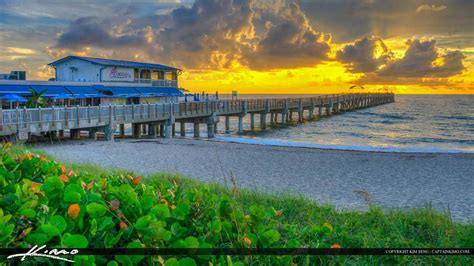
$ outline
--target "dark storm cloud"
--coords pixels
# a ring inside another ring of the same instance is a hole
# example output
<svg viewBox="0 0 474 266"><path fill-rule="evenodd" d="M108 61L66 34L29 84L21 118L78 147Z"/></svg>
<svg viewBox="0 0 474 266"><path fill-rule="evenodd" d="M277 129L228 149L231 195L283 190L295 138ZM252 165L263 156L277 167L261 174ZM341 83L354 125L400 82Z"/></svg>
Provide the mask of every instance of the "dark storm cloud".
<svg viewBox="0 0 474 266"><path fill-rule="evenodd" d="M460 51L450 51L445 54L440 54L435 45L437 43L433 40L429 41L410 40L406 42L409 46L403 57L388 64L382 70L377 73L379 76L412 77L422 78L423 77L449 77L461 73L464 69L462 61L465 57ZM441 59L441 63L436 64L436 59Z"/></svg>
<svg viewBox="0 0 474 266"><path fill-rule="evenodd" d="M197 0L191 8L183 7L174 10L167 18L169 26L163 29L157 33L158 37L157 42L161 47L153 51L155 55L168 60L173 60L182 65L193 67L206 67L210 65L228 67L231 62L236 59L239 53L239 43L237 39L242 35L251 33L251 22L252 12L250 8L250 1L246 0Z"/></svg>
<svg viewBox="0 0 474 266"><path fill-rule="evenodd" d="M472 47L472 14L474 1L462 0L443 1L439 0L330 0L276 0L272 1L250 0L198 0L181 4L168 1L142 0L138 2L119 0L112 4L89 1L65 3L57 0L9 2L0 13L0 39L4 46L23 47L26 39L41 35L41 50L48 46L49 57L57 57L75 53L148 61L155 61L186 68L218 69L232 68L235 62L255 70L263 70L310 67L329 60L337 60L346 65L348 71L382 79L437 77L447 77L460 73L463 69L463 53L451 50ZM432 33L439 41L436 45L451 49L439 51L434 42L413 40L403 58L395 59L381 39L387 38L408 39L419 33L429 37ZM336 53L336 57L329 57L335 46L331 42L352 42ZM375 34L380 37L363 38Z"/></svg>
<svg viewBox="0 0 474 266"><path fill-rule="evenodd" d="M328 41L330 36L315 31L299 6L291 1L284 1L272 3L273 9L264 9L253 6L261 4L254 0L198 0L190 7L180 7L173 10L170 14L150 16L143 18L132 18L120 28L120 34L113 34L112 23L108 19L93 17L81 18L71 23L67 29L60 35L55 48L72 50L88 47L119 49L123 48L136 47L150 58L155 58L186 67L196 67L207 68L218 67L229 68L233 62L239 62L248 66L253 69L268 69L313 66L323 60L327 59L330 48ZM272 17L272 24L265 27L265 31L255 34L255 26L261 27L262 21L253 20L257 17ZM112 22L117 23L117 19L112 19ZM145 21L149 22L147 27Z"/></svg>
<svg viewBox="0 0 474 266"><path fill-rule="evenodd" d="M79 49L85 46L92 46L100 48L112 48L110 49L144 45L146 41L147 32L146 29L138 30L134 32L123 35L115 36L108 29L104 28L103 23L104 21L94 17L84 17L78 19L71 23L64 33L62 33L58 39L56 46L58 48Z"/></svg>
<svg viewBox="0 0 474 266"><path fill-rule="evenodd" d="M379 66L383 65L391 58L392 54L381 39L376 37L367 37L358 40L353 44L347 45L343 48L337 52L336 58L347 65L350 71L356 73L366 73L373 72L377 70ZM380 55L376 55L376 49L380 49Z"/></svg>
<svg viewBox="0 0 474 266"><path fill-rule="evenodd" d="M288 6L283 6L283 11L278 11L278 21L267 25L268 29L267 33L252 47L243 53L244 57L250 68L257 69L291 68L296 67L313 66L324 60L328 60L328 53L331 49L329 44L330 36L315 31L309 22L306 16L297 4L291 2Z"/></svg>
<svg viewBox="0 0 474 266"><path fill-rule="evenodd" d="M470 0L354 0L299 0L301 6L312 23L333 34L334 42L348 42L364 36L375 35L385 39L393 37L404 38L409 38L415 35L457 35L472 36L472 15L474 11L474 1Z"/></svg>

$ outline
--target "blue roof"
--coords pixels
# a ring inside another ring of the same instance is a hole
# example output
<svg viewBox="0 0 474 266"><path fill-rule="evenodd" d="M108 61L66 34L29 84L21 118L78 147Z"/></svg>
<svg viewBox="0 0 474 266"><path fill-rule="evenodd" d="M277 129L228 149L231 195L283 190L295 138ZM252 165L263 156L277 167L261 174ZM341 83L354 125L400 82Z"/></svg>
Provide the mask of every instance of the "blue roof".
<svg viewBox="0 0 474 266"><path fill-rule="evenodd" d="M136 87L136 88L140 93L145 94L154 94L149 96L177 96L175 97L183 96L183 94L180 90L175 88L161 87Z"/></svg>
<svg viewBox="0 0 474 266"><path fill-rule="evenodd" d="M151 97L172 96L176 97L183 96L182 91L176 88L162 87L148 87L134 86L134 87L94 85L26 85L0 84L0 95L11 94L16 94L26 96L31 95L31 89L38 93L45 89L46 91L42 96L49 98L69 96L73 99L76 98L98 98L115 97L119 98L126 97Z"/></svg>
<svg viewBox="0 0 474 266"><path fill-rule="evenodd" d="M78 95L93 97L94 96L99 96L101 95L98 90L95 89L95 87L89 86L65 86L66 89L72 93L75 98Z"/></svg>
<svg viewBox="0 0 474 266"><path fill-rule="evenodd" d="M139 94L139 90L138 92L134 87L129 87L109 86L105 86L99 85L101 86L94 86L94 89L108 96L115 97L120 97ZM109 95L110 91L113 94Z"/></svg>
<svg viewBox="0 0 474 266"><path fill-rule="evenodd" d="M16 85L4 84L0 84L0 94L22 94L23 96L27 95L31 95L30 88L28 85Z"/></svg>
<svg viewBox="0 0 474 266"><path fill-rule="evenodd" d="M31 89L38 93L44 90L46 90L44 94L42 95L45 97L53 97L58 95L59 94L71 94L71 92L67 90L64 86L52 85L30 85Z"/></svg>
<svg viewBox="0 0 474 266"><path fill-rule="evenodd" d="M105 66L111 66L128 67L139 68L158 69L162 70L177 71L181 69L159 64L147 63L137 62L122 60L117 60L100 58L96 58L76 56L68 56L53 62L47 65L55 66L69 60L74 59L78 59L86 61L92 63Z"/></svg>

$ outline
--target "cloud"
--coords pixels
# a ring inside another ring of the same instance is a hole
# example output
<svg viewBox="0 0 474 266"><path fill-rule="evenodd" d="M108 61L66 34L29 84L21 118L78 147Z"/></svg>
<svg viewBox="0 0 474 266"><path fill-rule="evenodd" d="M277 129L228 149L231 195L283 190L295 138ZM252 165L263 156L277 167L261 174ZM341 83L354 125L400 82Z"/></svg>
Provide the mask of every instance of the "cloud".
<svg viewBox="0 0 474 266"><path fill-rule="evenodd" d="M381 39L374 36L369 38L367 37L355 41L355 43L347 45L337 52L336 58L347 65L349 70L354 73L367 73L376 71L379 67L385 64L392 56L392 54Z"/></svg>
<svg viewBox="0 0 474 266"><path fill-rule="evenodd" d="M267 31L262 38L243 53L245 61L250 68L260 70L282 68L291 68L298 67L313 66L328 58L328 54L331 50L330 43L331 36L326 34L315 31L311 24L304 13L297 4L291 3L284 6L273 14L277 19L273 22L266 21L265 24Z"/></svg>
<svg viewBox="0 0 474 266"><path fill-rule="evenodd" d="M416 77L420 78L427 77L447 77L459 74L465 69L462 60L466 57L459 51L450 51L445 54L440 54L436 46L436 40L422 41L416 39L407 41L408 48L403 57L386 64L388 65L376 73L380 76L401 77Z"/></svg>
<svg viewBox="0 0 474 266"><path fill-rule="evenodd" d="M467 57L460 51L449 51L442 53L436 46L436 40L409 40L406 42L407 48L403 56L399 58L395 58L393 53L384 43L380 38L376 37L358 39L352 44L346 45L337 52L336 59L344 63L350 72L365 74L357 80L357 84L384 84L417 85L432 86L447 85L449 82L448 78L462 73L464 69L463 60Z"/></svg>
<svg viewBox="0 0 474 266"><path fill-rule="evenodd" d="M59 36L56 46L56 48L78 49L89 46L93 46L99 48L112 48L110 49L125 47L139 46L147 42L148 37L151 33L149 28L141 29L125 33L118 32L115 34L109 29L104 28L104 21L94 17L84 17L76 20L71 23L64 33Z"/></svg>
<svg viewBox="0 0 474 266"><path fill-rule="evenodd" d="M435 6L437 5L433 5L421 4L416 10L417 13L424 12L438 12L443 10L447 8L447 6L443 5Z"/></svg>
<svg viewBox="0 0 474 266"><path fill-rule="evenodd" d="M330 35L315 31L305 14L293 0L265 2L254 0L198 0L190 7L182 6L173 10L171 13L139 17L111 18L101 18L92 16L79 18L71 23L60 35L50 54L65 54L62 50L74 52L80 51L87 47L113 51L114 55L125 54L129 49L136 48L133 56L155 61L159 60L169 64L192 68L230 68L235 65L243 65L257 70L313 66L326 59L330 50Z"/></svg>

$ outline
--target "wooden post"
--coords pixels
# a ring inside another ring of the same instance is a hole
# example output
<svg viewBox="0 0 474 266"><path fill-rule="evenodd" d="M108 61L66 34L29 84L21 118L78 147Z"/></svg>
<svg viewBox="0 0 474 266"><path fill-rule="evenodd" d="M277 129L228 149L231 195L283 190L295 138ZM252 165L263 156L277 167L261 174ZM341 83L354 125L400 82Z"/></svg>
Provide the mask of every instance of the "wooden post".
<svg viewBox="0 0 474 266"><path fill-rule="evenodd" d="M207 126L208 138L214 138L214 127L213 123L207 123Z"/></svg>
<svg viewBox="0 0 474 266"><path fill-rule="evenodd" d="M164 124L161 124L159 125L160 137L165 137L165 133Z"/></svg>
<svg viewBox="0 0 474 266"><path fill-rule="evenodd" d="M138 139L142 138L141 137L141 131L140 124L138 123L132 123L132 132L133 138Z"/></svg>
<svg viewBox="0 0 474 266"><path fill-rule="evenodd" d="M125 125L123 124L121 124L119 125L120 137L124 138L125 136Z"/></svg>
<svg viewBox="0 0 474 266"><path fill-rule="evenodd" d="M181 122L180 125L180 135L183 137L185 137L186 133L185 122Z"/></svg>
<svg viewBox="0 0 474 266"><path fill-rule="evenodd" d="M260 116L260 120L261 128L264 129L266 128L266 119L267 113L265 112L263 113L261 113Z"/></svg>
<svg viewBox="0 0 474 266"><path fill-rule="evenodd" d="M250 120L251 127L251 130L255 130L255 122L254 113L251 113L250 116L251 120L250 118L251 122Z"/></svg>
<svg viewBox="0 0 474 266"><path fill-rule="evenodd" d="M228 133L226 134L230 133L230 118L229 116L225 116L225 133Z"/></svg>
<svg viewBox="0 0 474 266"><path fill-rule="evenodd" d="M199 138L200 136L200 126L199 122L194 122L194 136L195 138Z"/></svg>
<svg viewBox="0 0 474 266"><path fill-rule="evenodd" d="M238 132L239 134L243 134L243 115L239 115L238 120Z"/></svg>

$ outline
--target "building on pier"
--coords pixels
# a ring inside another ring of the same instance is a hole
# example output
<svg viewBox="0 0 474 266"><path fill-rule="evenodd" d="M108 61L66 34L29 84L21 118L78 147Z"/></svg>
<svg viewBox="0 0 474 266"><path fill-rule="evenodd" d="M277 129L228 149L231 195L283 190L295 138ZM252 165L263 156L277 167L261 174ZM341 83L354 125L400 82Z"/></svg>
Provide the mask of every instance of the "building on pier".
<svg viewBox="0 0 474 266"><path fill-rule="evenodd" d="M48 64L55 69L55 79L48 81L4 80L0 80L0 101L2 96L9 94L15 94L27 98L40 93L49 105L83 106L105 104L127 104L173 102L178 102L180 98L184 98L183 89L178 87L178 78L182 70L177 68L159 64L107 59L72 56L68 56ZM7 108L12 104L2 101L1 106Z"/></svg>

